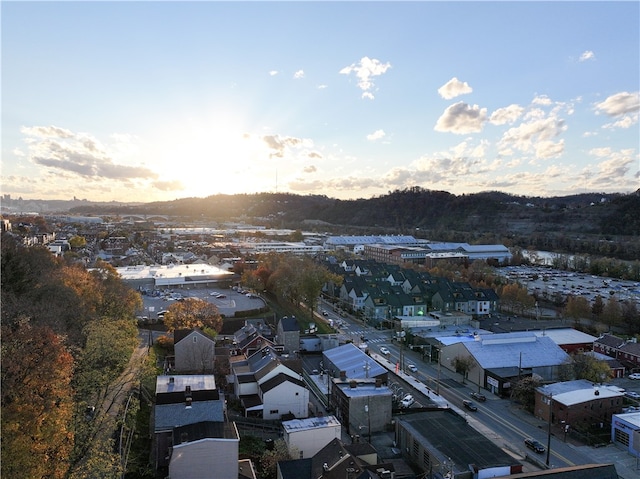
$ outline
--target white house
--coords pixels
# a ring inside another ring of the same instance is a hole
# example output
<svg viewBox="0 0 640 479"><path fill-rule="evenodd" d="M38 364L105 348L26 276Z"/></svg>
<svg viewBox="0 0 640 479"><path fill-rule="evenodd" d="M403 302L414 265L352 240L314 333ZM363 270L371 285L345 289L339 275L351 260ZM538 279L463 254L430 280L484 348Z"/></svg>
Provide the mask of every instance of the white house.
<svg viewBox="0 0 640 479"><path fill-rule="evenodd" d="M288 421L284 421L282 424L284 431L284 440L287 445L290 454L296 454L295 457L304 458L308 458L312 457L334 439L341 439L341 424L335 416L324 416L322 417L314 417L306 419L296 419Z"/></svg>
<svg viewBox="0 0 640 479"><path fill-rule="evenodd" d="M309 391L301 380L293 378L283 373L280 373L270 379L261 383L259 390L259 396L262 401L263 413L263 419L280 419L284 415L292 415L299 419L308 417Z"/></svg>
<svg viewBox="0 0 640 479"><path fill-rule="evenodd" d="M173 479L209 479L213 477L217 479L237 479L239 470L239 436L235 423L216 422L208 421L175 428L173 432L173 445L169 467L169 476Z"/></svg>

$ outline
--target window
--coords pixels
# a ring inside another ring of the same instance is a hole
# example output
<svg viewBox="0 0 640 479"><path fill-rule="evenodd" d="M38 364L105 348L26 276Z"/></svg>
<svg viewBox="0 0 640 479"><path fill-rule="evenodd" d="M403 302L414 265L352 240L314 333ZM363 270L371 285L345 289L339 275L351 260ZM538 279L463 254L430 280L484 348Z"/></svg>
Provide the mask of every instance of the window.
<svg viewBox="0 0 640 479"><path fill-rule="evenodd" d="M193 343L197 343L197 336L193 336Z"/></svg>
<svg viewBox="0 0 640 479"><path fill-rule="evenodd" d="M278 414L278 410L270 410L270 414Z"/></svg>

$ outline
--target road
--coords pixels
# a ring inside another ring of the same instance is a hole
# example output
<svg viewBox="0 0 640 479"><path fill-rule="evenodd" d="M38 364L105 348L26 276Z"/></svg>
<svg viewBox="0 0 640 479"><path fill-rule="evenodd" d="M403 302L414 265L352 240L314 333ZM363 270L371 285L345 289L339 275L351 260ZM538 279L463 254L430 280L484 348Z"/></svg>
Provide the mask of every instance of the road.
<svg viewBox="0 0 640 479"><path fill-rule="evenodd" d="M341 317L333 311L330 304L322 302L320 307L329 313L327 318L333 319L335 324L341 321L338 331L344 338L351 339L357 344L364 337L370 350L377 354L383 345L391 353L386 357L392 370L394 364L401 364L408 381L392 376L391 382L397 385L401 383L403 395L410 392L417 398L416 407L438 398L437 390L442 401L459 412L474 426L499 446L510 450L523 456L527 455L532 458L532 462L544 467L547 457L547 453L537 454L525 448L524 439L530 437L536 439L546 446L550 438L549 466L558 467L594 463L594 457L601 457L600 461L616 463L618 468L621 464L613 458L615 449L608 458L605 450L596 449L578 444L569 440L565 443L565 436L560 431L552 429L552 435L548 435L548 425L509 400L500 398L485 391L481 391L487 398L486 402L474 402L479 410L475 412L466 411L461 404L464 399L471 399L470 393L478 390L477 386L468 383L463 385L461 376L444 369L438 370L437 365L424 362L420 354L401 347L399 343L391 340L393 331L374 329L349 316ZM427 386L430 395L424 395L412 385L411 377L417 382ZM405 367L409 364L414 364L418 370L412 373Z"/></svg>

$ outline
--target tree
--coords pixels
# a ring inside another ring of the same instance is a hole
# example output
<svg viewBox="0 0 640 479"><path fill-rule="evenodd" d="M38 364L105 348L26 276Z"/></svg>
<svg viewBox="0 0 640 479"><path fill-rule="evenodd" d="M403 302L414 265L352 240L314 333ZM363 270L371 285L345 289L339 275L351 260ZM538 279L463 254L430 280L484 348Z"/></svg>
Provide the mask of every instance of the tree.
<svg viewBox="0 0 640 479"><path fill-rule="evenodd" d="M3 477L20 478L46 477L64 478L69 466L68 460L73 444L73 434L71 428L73 405L70 385L73 368L73 359L56 334L48 327L33 327L24 321L18 329L2 328L2 454L1 471Z"/></svg>
<svg viewBox="0 0 640 479"><path fill-rule="evenodd" d="M526 410L532 413L535 407L535 391L542 383L541 378L535 374L531 376L527 376L522 378L514 384L511 393L512 398L521 403Z"/></svg>
<svg viewBox="0 0 640 479"><path fill-rule="evenodd" d="M575 379L584 379L594 383L599 383L608 382L611 378L611 370L606 361L599 360L592 356L587 354L575 354L572 359Z"/></svg>
<svg viewBox="0 0 640 479"><path fill-rule="evenodd" d="M618 301L614 296L610 296L607 301L604 307L602 315L603 320L610 330L614 326L619 324L621 320L621 314L622 316L620 305Z"/></svg>
<svg viewBox="0 0 640 479"><path fill-rule="evenodd" d="M456 372L462 375L463 381L463 385L464 383L469 371L475 366L475 360L470 356L457 356L452 359L452 364Z"/></svg>
<svg viewBox="0 0 640 479"><path fill-rule="evenodd" d="M76 235L77 236L74 236L69 239L69 243L72 249L76 249L81 248L86 246L86 241L85 237Z"/></svg>
<svg viewBox="0 0 640 479"><path fill-rule="evenodd" d="M640 313L638 310L638 308L634 302L630 300L625 300L621 305L621 322L626 328L629 334L636 334L640 333Z"/></svg>
<svg viewBox="0 0 640 479"><path fill-rule="evenodd" d="M586 319L590 316L591 308L588 300L583 296L572 296L574 295L568 297L567 303L564 309L564 316L574 319L577 323L582 319Z"/></svg>
<svg viewBox="0 0 640 479"><path fill-rule="evenodd" d="M595 318L598 320L603 312L604 308L604 302L602 296L598 294L594 299L594 300L591 311Z"/></svg>
<svg viewBox="0 0 640 479"><path fill-rule="evenodd" d="M261 457L260 464L263 473L262 476L266 479L275 479L277 475L277 462L282 461L289 460L297 458L297 451L289 451L286 442L282 439L276 439L273 444L273 449L265 451Z"/></svg>
<svg viewBox="0 0 640 479"><path fill-rule="evenodd" d="M169 307L164 317L164 323L168 331L172 332L178 329L210 328L218 333L222 327L222 318L217 307L215 305L197 298L186 298L182 301L176 302Z"/></svg>

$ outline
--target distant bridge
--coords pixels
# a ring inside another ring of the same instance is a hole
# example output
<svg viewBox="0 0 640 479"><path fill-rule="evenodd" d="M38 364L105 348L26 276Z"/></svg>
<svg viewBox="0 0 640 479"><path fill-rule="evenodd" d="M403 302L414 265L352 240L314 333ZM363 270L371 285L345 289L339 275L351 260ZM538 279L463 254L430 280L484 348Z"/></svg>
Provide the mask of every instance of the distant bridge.
<svg viewBox="0 0 640 479"><path fill-rule="evenodd" d="M121 219L136 220L142 220L146 221L161 220L168 221L170 216L165 215L151 214L153 215L133 214L128 214L126 215L121 215Z"/></svg>

